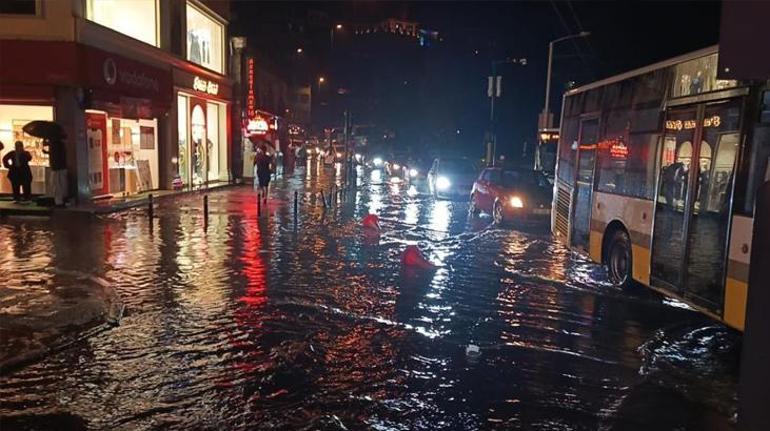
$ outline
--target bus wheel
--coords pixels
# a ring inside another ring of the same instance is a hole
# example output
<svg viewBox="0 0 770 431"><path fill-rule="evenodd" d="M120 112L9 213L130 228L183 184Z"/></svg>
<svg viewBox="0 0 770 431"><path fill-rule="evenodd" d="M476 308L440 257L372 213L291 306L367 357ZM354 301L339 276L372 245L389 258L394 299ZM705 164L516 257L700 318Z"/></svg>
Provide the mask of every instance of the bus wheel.
<svg viewBox="0 0 770 431"><path fill-rule="evenodd" d="M616 286L625 288L630 286L632 282L632 257L629 236L624 230L616 230L612 235L609 244L606 260L608 271L609 280Z"/></svg>

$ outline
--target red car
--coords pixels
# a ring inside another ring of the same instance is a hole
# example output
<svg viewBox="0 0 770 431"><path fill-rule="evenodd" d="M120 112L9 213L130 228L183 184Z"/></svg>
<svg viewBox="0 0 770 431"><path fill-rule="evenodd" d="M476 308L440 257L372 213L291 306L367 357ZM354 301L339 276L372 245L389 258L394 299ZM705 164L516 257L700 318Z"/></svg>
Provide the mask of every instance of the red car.
<svg viewBox="0 0 770 431"><path fill-rule="evenodd" d="M551 211L552 187L545 176L541 172L528 169L515 169L491 167L483 170L473 185L470 198L470 214L475 217L482 211L492 215L495 223L500 224L517 221L544 221L549 220Z"/></svg>

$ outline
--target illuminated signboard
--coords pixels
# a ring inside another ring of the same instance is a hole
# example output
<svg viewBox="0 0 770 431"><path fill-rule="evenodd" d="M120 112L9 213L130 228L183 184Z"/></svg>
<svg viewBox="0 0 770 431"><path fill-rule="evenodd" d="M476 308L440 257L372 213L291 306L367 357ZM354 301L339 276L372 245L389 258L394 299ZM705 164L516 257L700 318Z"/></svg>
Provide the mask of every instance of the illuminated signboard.
<svg viewBox="0 0 770 431"><path fill-rule="evenodd" d="M609 149L610 156L612 159L625 160L627 159L629 154L629 150L627 146L621 141L613 142Z"/></svg>
<svg viewBox="0 0 770 431"><path fill-rule="evenodd" d="M248 78L247 82L248 84L246 105L247 107L247 118L251 119L255 117L256 113L256 104L254 74L254 58L249 57L247 63L247 74Z"/></svg>
<svg viewBox="0 0 770 431"><path fill-rule="evenodd" d="M666 120L665 126L667 130L673 130L677 131L695 129L697 124L696 120ZM703 119L703 127L719 127L721 124L721 117L717 115Z"/></svg>
<svg viewBox="0 0 770 431"><path fill-rule="evenodd" d="M269 128L268 122L264 118L260 117L256 117L256 118L248 120L247 127L246 126L247 131L251 134L258 135L262 135L266 134Z"/></svg>
<svg viewBox="0 0 770 431"><path fill-rule="evenodd" d="M193 88L198 91L213 95L217 95L219 88L218 84L214 82L206 80L196 76L194 77Z"/></svg>

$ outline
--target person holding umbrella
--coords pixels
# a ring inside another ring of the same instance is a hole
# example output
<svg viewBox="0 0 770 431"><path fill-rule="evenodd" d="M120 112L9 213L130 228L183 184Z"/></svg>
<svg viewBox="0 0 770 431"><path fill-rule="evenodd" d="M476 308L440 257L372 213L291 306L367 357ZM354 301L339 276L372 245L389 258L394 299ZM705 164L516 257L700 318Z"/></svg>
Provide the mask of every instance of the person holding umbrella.
<svg viewBox="0 0 770 431"><path fill-rule="evenodd" d="M8 171L8 177L12 185L13 195L13 200L19 203L21 196L20 190L23 189L23 201L29 201L31 194L32 172L29 163L32 159L31 154L25 150L22 141L15 141L15 149L7 153L2 159L2 164Z"/></svg>
<svg viewBox="0 0 770 431"><path fill-rule="evenodd" d="M54 202L57 207L63 207L65 202L67 191L67 179L66 158L65 145L63 139L67 136L63 134L49 138L51 139L45 139L43 143L43 152L49 155L49 165L51 169L52 181L52 190L54 197Z"/></svg>
<svg viewBox="0 0 770 431"><path fill-rule="evenodd" d="M49 121L33 121L23 126L23 131L30 135L43 139L43 152L49 155L49 163L52 173L52 190L56 206L63 208L67 192L67 181L66 158L64 139L66 135L61 126L57 123Z"/></svg>

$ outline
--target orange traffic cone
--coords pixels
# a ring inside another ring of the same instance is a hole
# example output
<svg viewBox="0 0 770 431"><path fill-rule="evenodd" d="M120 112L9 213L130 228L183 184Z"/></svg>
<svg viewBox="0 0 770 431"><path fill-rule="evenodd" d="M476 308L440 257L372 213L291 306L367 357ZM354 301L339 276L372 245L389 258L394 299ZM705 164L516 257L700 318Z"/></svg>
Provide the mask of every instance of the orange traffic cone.
<svg viewBox="0 0 770 431"><path fill-rule="evenodd" d="M423 269L435 269L437 265L435 265L426 258L421 251L416 245L408 245L404 251L401 257L401 261L402 265L410 267L415 267Z"/></svg>
<svg viewBox="0 0 770 431"><path fill-rule="evenodd" d="M366 229L373 229L380 232L381 229L378 216L374 214L367 214L362 220L362 226Z"/></svg>

